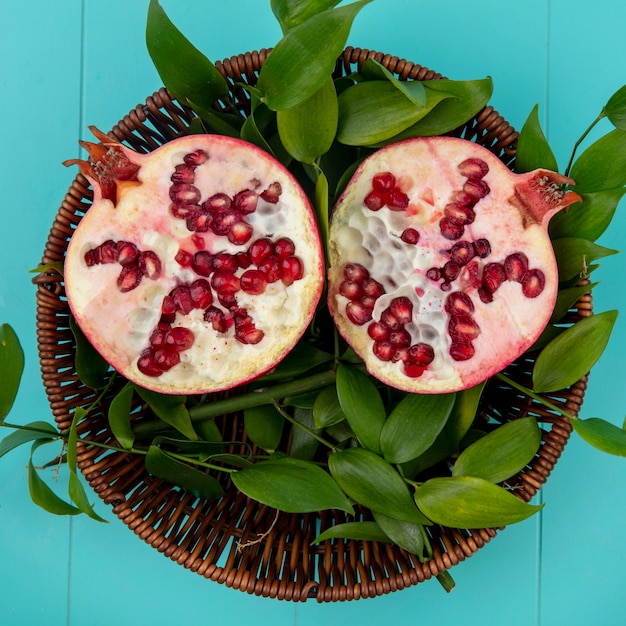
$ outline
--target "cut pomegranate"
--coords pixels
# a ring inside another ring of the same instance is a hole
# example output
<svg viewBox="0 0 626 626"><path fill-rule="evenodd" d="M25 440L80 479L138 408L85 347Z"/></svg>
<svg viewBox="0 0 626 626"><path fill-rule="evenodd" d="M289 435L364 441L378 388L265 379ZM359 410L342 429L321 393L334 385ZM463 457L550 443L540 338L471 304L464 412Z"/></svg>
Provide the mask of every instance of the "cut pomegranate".
<svg viewBox="0 0 626 626"><path fill-rule="evenodd" d="M408 391L430 393L454 391L471 387L504 368L531 346L548 322L553 309L558 286L557 268L547 229L550 217L581 197L563 188L575 181L543 169L520 175L513 174L492 152L466 140L447 137L415 138L388 146L368 157L359 167L334 208L330 227L329 309L343 337L363 359L369 371L386 384ZM381 287L376 295L365 296L365 286L373 281Z"/></svg>
<svg viewBox="0 0 626 626"><path fill-rule="evenodd" d="M175 140L146 155L139 154L95 131L100 143L82 143L90 153L90 161L75 161L94 187L94 201L72 235L65 262L65 288L72 312L85 334L113 368L143 387L167 393L201 393L227 389L257 377L275 366L295 344L309 324L322 291L324 274L322 250L312 208L302 189L288 171L265 152L241 140L211 135L195 135Z"/></svg>

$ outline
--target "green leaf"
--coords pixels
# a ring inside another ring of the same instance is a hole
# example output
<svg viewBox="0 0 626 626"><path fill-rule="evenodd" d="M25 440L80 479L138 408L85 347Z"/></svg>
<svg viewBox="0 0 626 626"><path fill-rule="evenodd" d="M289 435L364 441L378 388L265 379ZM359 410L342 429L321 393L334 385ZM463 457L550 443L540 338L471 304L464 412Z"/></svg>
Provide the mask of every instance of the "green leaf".
<svg viewBox="0 0 626 626"><path fill-rule="evenodd" d="M538 114L538 105L535 105L520 132L517 142L515 164L515 172L522 173L541 168L553 171L558 171L558 164L554 154L541 127Z"/></svg>
<svg viewBox="0 0 626 626"><path fill-rule="evenodd" d="M8 324L2 324L0 327L0 379L2 383L0 386L0 425L8 415L13 405L18 392L22 375L24 368L24 353L19 340L13 328Z"/></svg>
<svg viewBox="0 0 626 626"><path fill-rule="evenodd" d="M581 297L589 292L600 283L595 282L587 285L583 285L565 288L559 290L556 303L551 318L551 322L559 322L570 310Z"/></svg>
<svg viewBox="0 0 626 626"><path fill-rule="evenodd" d="M420 510L436 523L453 528L479 528L498 527L522 521L539 511L543 506L524 503L509 492L497 485L481 478L466 476L457 476L453 477L439 477L428 480L415 492L415 500Z"/></svg>
<svg viewBox="0 0 626 626"><path fill-rule="evenodd" d="M194 104L209 110L215 100L227 97L229 92L228 85L213 63L194 47L169 19L157 0L151 0L148 11L146 30L146 43L149 54L165 86L175 98L193 108Z"/></svg>
<svg viewBox="0 0 626 626"><path fill-rule="evenodd" d="M398 520L378 512L373 512L374 519L378 524L383 532L397 545L408 552L417 556L420 560L424 560L425 543L423 526L419 524Z"/></svg>
<svg viewBox="0 0 626 626"><path fill-rule="evenodd" d="M491 482L499 483L513 476L527 465L534 457L541 442L541 432L534 417L524 417L504 424L467 447L459 456L454 465L453 476L472 476L482 478Z"/></svg>
<svg viewBox="0 0 626 626"><path fill-rule="evenodd" d="M37 448L47 441L39 439L33 443L28 464L28 483L30 496L34 504L40 507L47 512L57 515L76 515L81 513L80 509L70 504L57 496L38 474L33 463L33 455Z"/></svg>
<svg viewBox="0 0 626 626"><path fill-rule="evenodd" d="M488 103L493 91L493 82L491 78L463 81L439 80L421 81L427 91L427 108L429 99L438 99L439 103L435 106L429 114L405 131L394 137L393 141L419 136L435 136L444 134L458 128L474 116ZM443 92L447 97L442 100L441 95L433 92Z"/></svg>
<svg viewBox="0 0 626 626"><path fill-rule="evenodd" d="M345 47L352 23L357 14L370 0L361 0L341 7L329 9L316 14L291 28L276 45L267 58L259 74L257 86L262 93L262 99L271 110L287 109L307 99L320 89L328 77L332 75L337 59Z"/></svg>
<svg viewBox="0 0 626 626"><path fill-rule="evenodd" d="M379 144L392 138L413 125L421 119L443 99L453 97L448 93L437 91L430 91L425 103L417 103L400 92L394 84L388 81L366 81L354 85L345 90L339 97L339 124L336 138L343 144L355 146L366 146ZM416 84L423 88L421 82Z"/></svg>
<svg viewBox="0 0 626 626"><path fill-rule="evenodd" d="M288 153L297 160L304 163L311 163L329 150L333 142L337 131L338 117L338 101L332 77L328 77L321 87L308 98L296 105L277 112L277 125L280 138Z"/></svg>
<svg viewBox="0 0 626 626"><path fill-rule="evenodd" d="M626 85L624 85L611 96L604 108L603 112L614 125L619 129L626 130Z"/></svg>
<svg viewBox="0 0 626 626"><path fill-rule="evenodd" d="M397 405L384 423L380 436L380 445L384 458L391 463L404 463L416 458L426 451L434 442L448 420L455 400L454 394L407 394Z"/></svg>
<svg viewBox="0 0 626 626"><path fill-rule="evenodd" d="M616 129L597 140L584 151L573 164L570 175L576 182L576 190L578 194L600 191L624 186L626 182L626 130Z"/></svg>
<svg viewBox="0 0 626 626"><path fill-rule="evenodd" d="M175 459L155 445L151 445L145 459L145 465L148 472L153 475L169 482L202 499L210 500L224 496L224 490L218 481L207 473Z"/></svg>
<svg viewBox="0 0 626 626"><path fill-rule="evenodd" d="M610 189L589 193L582 194L583 201L569 206L567 211L562 211L555 215L550 222L549 230L552 240L566 237L576 237L594 241L600 237L611 223L617 207L625 192L626 188L621 187L614 189Z"/></svg>
<svg viewBox="0 0 626 626"><path fill-rule="evenodd" d="M367 541L390 542L389 537L384 533L376 522L368 521L361 521L359 522L349 522L336 524L324 531L316 537L312 544L320 543L326 540L333 539L346 539L358 541Z"/></svg>
<svg viewBox="0 0 626 626"><path fill-rule="evenodd" d="M328 180L324 172L318 168L314 194L314 203L318 227L320 232L320 236L326 259L328 257L329 233L329 185Z"/></svg>
<svg viewBox="0 0 626 626"><path fill-rule="evenodd" d="M110 366L86 338L72 315L69 318L69 326L74 337L76 345L75 362L76 371L79 378L87 387L98 390L102 389L106 386L107 380L106 376Z"/></svg>
<svg viewBox="0 0 626 626"><path fill-rule="evenodd" d="M64 266L64 262L62 261L58 261L45 264L41 264L34 268L29 270L28 269L29 273L33 273L40 274L44 273L53 272L63 276Z"/></svg>
<svg viewBox="0 0 626 626"><path fill-rule="evenodd" d="M427 102L427 98L426 89L422 82L414 80L400 80L394 76L394 74L373 58L367 58L361 67L361 76L367 80L383 80L387 81L394 86L406 97L414 103L425 106Z"/></svg>
<svg viewBox="0 0 626 626"><path fill-rule="evenodd" d="M209 458L214 459L217 457L222 458L227 455L223 453L224 447L220 439L210 440L203 439L203 440L190 441L186 439L161 436L157 436L152 442L153 445L158 446L166 450L172 448L188 457L202 461L207 461Z"/></svg>
<svg viewBox="0 0 626 626"><path fill-rule="evenodd" d="M139 396L144 400L155 415L164 422L168 424L176 429L188 438L197 441L198 437L194 430L190 415L185 405L186 397L176 395L162 394L136 386L135 388Z"/></svg>
<svg viewBox="0 0 626 626"><path fill-rule="evenodd" d="M112 400L109 406L108 413L108 422L113 434L122 447L126 449L131 449L134 444L135 437L132 429L130 416L132 400L135 388L132 383L127 383Z"/></svg>
<svg viewBox="0 0 626 626"><path fill-rule="evenodd" d="M319 511L329 509L338 509L353 514L352 506L335 481L322 468L310 462L286 457L255 463L252 467L233 473L231 478L236 487L245 495L273 508L290 513L302 513Z"/></svg>
<svg viewBox="0 0 626 626"><path fill-rule="evenodd" d="M294 425L291 434L291 438L289 452L292 457L303 460L313 460L319 446L319 441L305 430ZM312 408L294 408L294 417L295 421L319 434L321 431L315 429Z"/></svg>
<svg viewBox="0 0 626 626"><path fill-rule="evenodd" d="M605 420L598 418L590 418L588 419L579 419L571 420L572 427L582 439L594 447L603 452L619 456L626 457L626 429L617 426Z"/></svg>
<svg viewBox="0 0 626 626"><path fill-rule="evenodd" d="M325 10L336 6L342 0L270 0L271 8L284 33L313 16Z"/></svg>
<svg viewBox="0 0 626 626"><path fill-rule="evenodd" d="M582 277L587 276L589 264L599 259L619 253L616 250L601 246L583 238L575 237L568 237L553 241L553 247L558 264L559 280L563 282L576 277Z"/></svg>
<svg viewBox="0 0 626 626"><path fill-rule="evenodd" d="M42 421L35 421L24 425L23 428L16 430L0 440L0 458L12 450L23 444L40 439L51 441L59 437L60 435L57 429L52 425Z"/></svg>
<svg viewBox="0 0 626 626"><path fill-rule="evenodd" d="M272 403L255 407L251 407L244 410L244 428L250 440L264 450L272 452L277 449L281 439L284 425L284 418Z"/></svg>
<svg viewBox="0 0 626 626"><path fill-rule="evenodd" d="M313 416L316 427L322 429L333 425L345 420L345 415L340 405L336 387L329 387L320 392L315 401L313 408Z"/></svg>
<svg viewBox="0 0 626 626"><path fill-rule="evenodd" d="M329 456L328 464L331 474L341 488L351 499L373 511L379 512L397 519L413 523L428 523L416 508L405 482L398 472L388 463L375 453L362 448L348 448L342 451L334 452Z"/></svg>
<svg viewBox="0 0 626 626"><path fill-rule="evenodd" d="M557 391L566 388L585 376L601 356L607 344L617 317L617 311L613 310L600 313L581 320L552 340L541 352L537 358L533 370L533 389L538 393Z"/></svg>
<svg viewBox="0 0 626 626"><path fill-rule="evenodd" d="M363 445L374 452L380 452L380 434L386 418L385 408L377 388L369 377L356 368L339 363L337 370L337 376L336 380L339 402L350 426Z"/></svg>

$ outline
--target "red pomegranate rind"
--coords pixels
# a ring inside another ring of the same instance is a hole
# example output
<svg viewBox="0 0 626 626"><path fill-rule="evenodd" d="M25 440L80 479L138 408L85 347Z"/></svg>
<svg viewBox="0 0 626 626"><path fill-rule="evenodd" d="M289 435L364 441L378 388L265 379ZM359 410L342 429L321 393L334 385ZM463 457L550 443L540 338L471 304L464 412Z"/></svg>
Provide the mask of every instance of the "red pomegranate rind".
<svg viewBox="0 0 626 626"><path fill-rule="evenodd" d="M288 170L263 151L243 141L222 136L196 135L174 140L145 156L98 135L108 145L88 144L92 161L77 163L94 187L94 202L80 222L68 246L64 274L67 297L73 314L86 336L114 369L143 387L166 393L204 393L227 389L255 378L274 367L292 348L308 326L322 292L324 275L323 256L314 214L306 195Z"/></svg>
<svg viewBox="0 0 626 626"><path fill-rule="evenodd" d="M550 319L558 288L557 266L547 231L548 222L556 212L581 199L577 194L562 189L575 181L545 170L515 175L491 151L463 139L434 137L412 139L382 148L362 163L334 208L330 229L328 306L341 334L363 359L369 371L386 384L408 391L427 393L451 392L471 387L504 368L532 345ZM376 298L365 298L362 290L366 280L375 280L382 288ZM389 205L391 190L407 199L404 208Z"/></svg>

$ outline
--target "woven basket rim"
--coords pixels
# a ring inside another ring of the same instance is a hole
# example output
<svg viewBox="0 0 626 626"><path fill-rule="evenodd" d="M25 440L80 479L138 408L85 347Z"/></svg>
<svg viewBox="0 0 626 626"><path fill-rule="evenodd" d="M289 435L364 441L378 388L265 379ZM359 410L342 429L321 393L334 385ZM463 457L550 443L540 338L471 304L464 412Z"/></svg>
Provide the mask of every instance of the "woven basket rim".
<svg viewBox="0 0 626 626"><path fill-rule="evenodd" d="M103 502L111 506L114 514L142 539L169 558L209 579L255 595L291 600L314 598L319 602L375 597L431 579L472 555L496 535L496 529L452 529L437 527L432 531L433 558L424 564L401 549L377 542L337 540L311 547L312 532L337 520L335 512L301 515L280 513L249 500L232 488L217 502L205 502L147 474L142 458L124 453L107 453L81 445L78 456L78 467ZM93 403L96 395L77 379L74 364L74 342L69 327L69 311L60 275L47 271L33 279L37 286L37 339L42 378L54 418L61 429L69 428L73 409ZM568 420L501 384L492 383L484 418L507 420L534 414L542 425L542 444L536 458L510 482L519 498L529 502L549 477L568 440L572 428ZM149 151L185 132L193 117L191 110L173 99L163 87L134 108L112 128L108 135L138 151ZM79 173L72 183L53 222L41 262L45 264L62 260L72 232L93 199L88 181ZM489 105L455 133L489 148L510 166L514 160L517 132ZM402 79L445 79L442 75L410 61L371 50L348 47L337 61L336 75L348 74L368 58L374 58ZM237 106L246 109L246 94L237 83L253 84L270 49L236 55L215 64L228 82ZM106 420L106 403L112 396L108 395L93 417L78 425L81 437L103 442L113 439ZM582 404L587 382L586 376L569 389L549 395L550 401L576 416ZM573 323L592 314L591 295L587 294L571 309L567 322ZM507 370L513 378L527 378L533 357L523 356ZM242 433L242 420L235 417L219 423L225 434ZM241 551L237 544L251 544Z"/></svg>

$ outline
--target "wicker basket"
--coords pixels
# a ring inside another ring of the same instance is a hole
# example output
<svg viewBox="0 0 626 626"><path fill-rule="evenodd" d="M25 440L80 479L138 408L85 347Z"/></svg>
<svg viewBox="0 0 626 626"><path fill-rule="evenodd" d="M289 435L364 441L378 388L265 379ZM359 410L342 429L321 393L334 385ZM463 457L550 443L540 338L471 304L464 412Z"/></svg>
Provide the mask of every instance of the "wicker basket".
<svg viewBox="0 0 626 626"><path fill-rule="evenodd" d="M332 540L311 547L311 541L324 529L342 519L334 511L302 515L280 513L241 495L223 475L218 476L227 494L217 501L204 501L146 473L141 456L81 446L77 454L80 469L96 493L133 532L169 558L207 578L256 595L298 601L314 598L319 602L357 599L382 595L427 580L469 557L497 534L495 529L453 529L436 526L427 528L435 556L427 563L389 544L366 541ZM60 430L69 428L74 408L91 404L96 396L77 379L74 363L75 344L69 328L69 314L62 278L53 271L37 276L37 333L42 376L53 414ZM543 405L496 381L490 382L477 422L503 422L534 414L542 426L542 444L533 462L509 482L517 497L528 502L545 483L566 444L571 431L569 421L544 409ZM185 133L194 113L172 100L163 88L134 109L110 131L109 135L143 153ZM85 177L76 176L54 220L43 256L43 264L63 260L71 233L91 204L92 192ZM509 165L514 161L517 133L497 112L488 106L455 134L487 147ZM347 48L337 63L336 76L350 73L371 56L402 79L442 79L442 75L405 60L362 49ZM235 83L254 84L269 50L235 56L216 65L230 83L236 106L246 113L250 104L245 91ZM96 410L78 427L81 438L115 444L106 417L108 404L119 388L111 389ZM586 377L569 389L549 396L550 401L577 416L586 388ZM246 441L241 414L216 420L225 441ZM528 386L534 358L526 354L506 370L508 375ZM572 323L593 313L589 294L571 310L565 322ZM134 417L139 423L144 417L144 407L138 406ZM233 445L230 452L244 452Z"/></svg>

